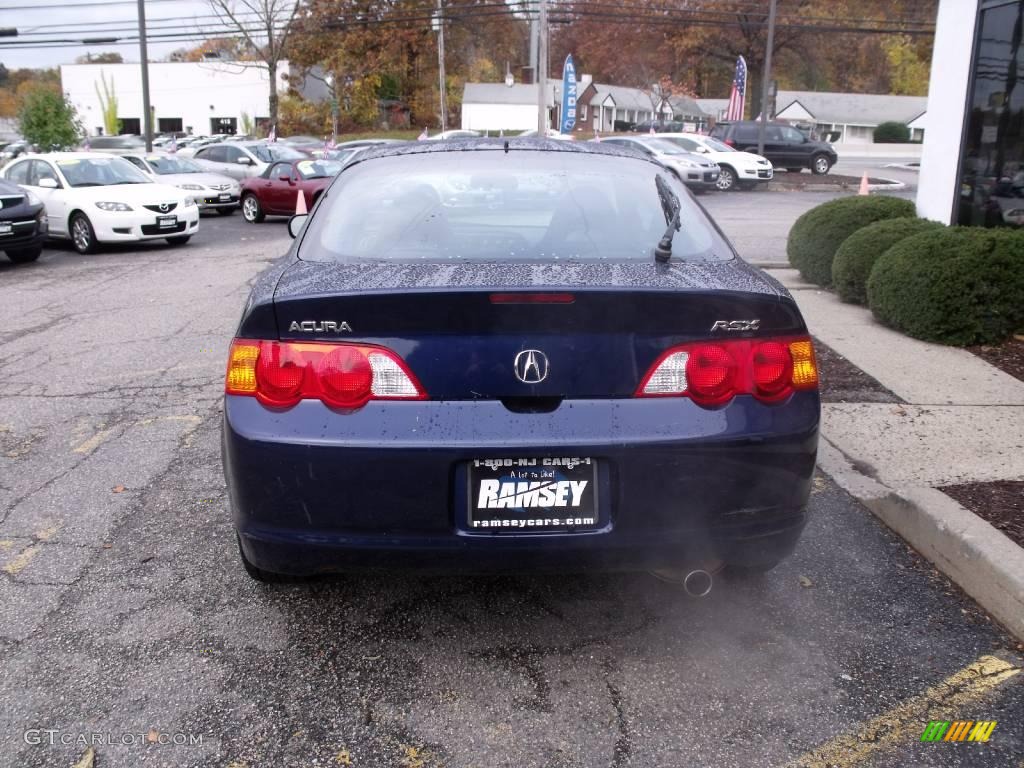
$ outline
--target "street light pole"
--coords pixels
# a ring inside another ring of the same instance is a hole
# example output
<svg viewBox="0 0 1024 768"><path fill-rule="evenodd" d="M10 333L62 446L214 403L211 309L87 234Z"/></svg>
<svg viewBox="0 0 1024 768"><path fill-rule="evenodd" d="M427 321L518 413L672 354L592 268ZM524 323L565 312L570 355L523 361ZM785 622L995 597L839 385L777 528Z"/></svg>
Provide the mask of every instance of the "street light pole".
<svg viewBox="0 0 1024 768"><path fill-rule="evenodd" d="M437 0L438 42L440 101L440 107L441 129L442 133L446 131L447 111L444 36L443 0Z"/></svg>
<svg viewBox="0 0 1024 768"><path fill-rule="evenodd" d="M538 58L537 66L538 104L538 137L545 137L548 128L547 115L548 44L548 29L547 0L539 0Z"/></svg>
<svg viewBox="0 0 1024 768"><path fill-rule="evenodd" d="M138 0L138 19L141 65L144 128L146 152L152 152L152 139L153 131L149 87L148 58L146 34L146 26L144 0Z"/></svg>
<svg viewBox="0 0 1024 768"><path fill-rule="evenodd" d="M771 72L771 63L773 51L777 4L777 0L770 0L770 4L763 76L762 83L761 106L761 116L758 129L758 154L763 156L764 152L765 133L768 116L768 101Z"/></svg>

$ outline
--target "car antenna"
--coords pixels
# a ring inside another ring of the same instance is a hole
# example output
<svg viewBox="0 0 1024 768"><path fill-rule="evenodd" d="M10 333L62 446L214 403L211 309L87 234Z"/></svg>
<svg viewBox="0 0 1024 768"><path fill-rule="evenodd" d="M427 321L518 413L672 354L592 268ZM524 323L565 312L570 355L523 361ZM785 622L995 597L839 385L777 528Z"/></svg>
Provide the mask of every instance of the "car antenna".
<svg viewBox="0 0 1024 768"><path fill-rule="evenodd" d="M675 232L681 230L681 204L678 198L660 174L656 178L656 185L668 227L654 250L656 262L664 264L669 262L672 254L672 243Z"/></svg>
<svg viewBox="0 0 1024 768"><path fill-rule="evenodd" d="M504 152L507 154L509 151L509 142L507 138L504 142Z"/></svg>

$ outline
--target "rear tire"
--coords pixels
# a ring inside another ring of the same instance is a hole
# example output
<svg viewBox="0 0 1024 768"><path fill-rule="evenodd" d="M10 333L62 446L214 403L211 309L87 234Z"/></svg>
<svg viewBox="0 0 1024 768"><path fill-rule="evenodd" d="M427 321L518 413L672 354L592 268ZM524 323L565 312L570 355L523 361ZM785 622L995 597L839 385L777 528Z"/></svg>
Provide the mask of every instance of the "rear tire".
<svg viewBox="0 0 1024 768"><path fill-rule="evenodd" d="M251 563L246 557L242 549L240 539L236 533L239 555L244 569L249 577L258 582L263 583L288 583L298 581L298 578L282 574L272 573L259 568Z"/></svg>
<svg viewBox="0 0 1024 768"><path fill-rule="evenodd" d="M185 235L181 236L169 237L165 239L167 243L174 246L187 244L190 239L191 235Z"/></svg>
<svg viewBox="0 0 1024 768"><path fill-rule="evenodd" d="M38 259L42 252L42 246L40 246L18 249L10 249L4 252L12 262L20 264L32 262Z"/></svg>
<svg viewBox="0 0 1024 768"><path fill-rule="evenodd" d="M265 213L262 208L257 197L252 194L247 194L243 196L241 205L244 219L250 223L261 223L265 218Z"/></svg>
<svg viewBox="0 0 1024 768"><path fill-rule="evenodd" d="M237 209L234 207L230 207L228 208L220 208L216 209L218 214L222 216L230 216L234 214Z"/></svg>
<svg viewBox="0 0 1024 768"><path fill-rule="evenodd" d="M813 174L818 175L824 175L828 173L831 167L831 163L827 155L823 154L818 154L812 157L811 169Z"/></svg>
<svg viewBox="0 0 1024 768"><path fill-rule="evenodd" d="M78 253L85 255L97 252L97 243L95 233L90 221L84 213L77 212L70 218L69 229L73 245Z"/></svg>

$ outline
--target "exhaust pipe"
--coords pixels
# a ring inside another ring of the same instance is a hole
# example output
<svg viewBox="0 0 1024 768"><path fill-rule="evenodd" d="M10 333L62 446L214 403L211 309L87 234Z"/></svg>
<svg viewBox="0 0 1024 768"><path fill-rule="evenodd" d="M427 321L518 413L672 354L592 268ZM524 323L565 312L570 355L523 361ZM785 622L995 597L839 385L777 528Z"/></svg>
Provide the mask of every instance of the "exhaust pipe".
<svg viewBox="0 0 1024 768"><path fill-rule="evenodd" d="M713 584L713 579L711 574L703 570L693 570L684 577L683 583L683 587L687 594L692 597L698 598L707 596L711 591Z"/></svg>

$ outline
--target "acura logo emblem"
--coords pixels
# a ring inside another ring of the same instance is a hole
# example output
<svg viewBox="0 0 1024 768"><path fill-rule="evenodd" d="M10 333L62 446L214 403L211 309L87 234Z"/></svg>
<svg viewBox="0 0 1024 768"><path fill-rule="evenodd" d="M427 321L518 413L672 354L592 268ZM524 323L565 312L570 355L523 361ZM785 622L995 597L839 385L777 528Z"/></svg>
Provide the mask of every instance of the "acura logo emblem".
<svg viewBox="0 0 1024 768"><path fill-rule="evenodd" d="M546 379L549 369L549 364L547 356L539 350L529 349L519 352L514 361L514 371L517 379L526 384L537 384Z"/></svg>

